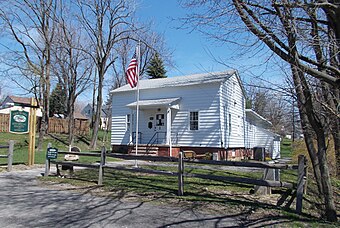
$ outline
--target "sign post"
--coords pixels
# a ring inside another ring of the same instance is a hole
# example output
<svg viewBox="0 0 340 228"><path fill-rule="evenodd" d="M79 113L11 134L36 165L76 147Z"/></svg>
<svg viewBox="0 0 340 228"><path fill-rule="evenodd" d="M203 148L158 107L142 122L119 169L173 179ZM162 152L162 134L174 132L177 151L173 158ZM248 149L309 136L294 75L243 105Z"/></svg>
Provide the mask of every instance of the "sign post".
<svg viewBox="0 0 340 228"><path fill-rule="evenodd" d="M52 146L50 142L48 145L48 146L46 154L45 169L45 171L44 176L48 176L50 171L50 160L53 159L57 159L58 155L58 150L59 149L50 147Z"/></svg>
<svg viewBox="0 0 340 228"><path fill-rule="evenodd" d="M35 146L36 125L36 102L34 98L31 98L30 114L29 133L29 139L28 158L28 165L30 166L34 165Z"/></svg>
<svg viewBox="0 0 340 228"><path fill-rule="evenodd" d="M9 132L19 134L23 134L29 132L29 136L28 157L28 164L29 166L34 165L35 142L36 128L36 112L38 107L35 98L31 98L30 105L22 105L22 107L28 107L30 108L30 112L17 110L13 111L10 112L10 121Z"/></svg>

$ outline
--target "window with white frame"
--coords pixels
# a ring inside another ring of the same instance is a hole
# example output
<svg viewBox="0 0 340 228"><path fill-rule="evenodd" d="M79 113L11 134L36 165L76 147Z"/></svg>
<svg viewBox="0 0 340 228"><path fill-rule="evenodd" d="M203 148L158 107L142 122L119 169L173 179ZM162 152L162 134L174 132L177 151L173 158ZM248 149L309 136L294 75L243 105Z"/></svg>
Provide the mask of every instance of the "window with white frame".
<svg viewBox="0 0 340 228"><path fill-rule="evenodd" d="M130 131L131 123L131 116L132 115L128 114L126 116L126 131Z"/></svg>
<svg viewBox="0 0 340 228"><path fill-rule="evenodd" d="M156 114L156 126L164 126L164 122L165 116L164 114Z"/></svg>
<svg viewBox="0 0 340 228"><path fill-rule="evenodd" d="M190 111L189 122L189 129L192 130L198 130L199 128L199 112L197 111L192 111L191 113Z"/></svg>

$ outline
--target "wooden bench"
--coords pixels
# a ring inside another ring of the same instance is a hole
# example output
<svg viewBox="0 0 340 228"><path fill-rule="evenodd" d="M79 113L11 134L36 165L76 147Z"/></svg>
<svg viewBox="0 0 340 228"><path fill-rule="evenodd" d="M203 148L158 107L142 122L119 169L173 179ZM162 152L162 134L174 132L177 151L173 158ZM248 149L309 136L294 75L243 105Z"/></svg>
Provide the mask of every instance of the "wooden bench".
<svg viewBox="0 0 340 228"><path fill-rule="evenodd" d="M206 157L206 155L204 154L198 154L194 151L190 150L187 150L183 151L183 154L184 158L191 159L205 159Z"/></svg>
<svg viewBox="0 0 340 228"><path fill-rule="evenodd" d="M206 154L196 154L195 158L198 159L206 159Z"/></svg>
<svg viewBox="0 0 340 228"><path fill-rule="evenodd" d="M184 158L191 159L195 159L196 157L196 153L194 151L190 150L187 150L183 151L183 154Z"/></svg>

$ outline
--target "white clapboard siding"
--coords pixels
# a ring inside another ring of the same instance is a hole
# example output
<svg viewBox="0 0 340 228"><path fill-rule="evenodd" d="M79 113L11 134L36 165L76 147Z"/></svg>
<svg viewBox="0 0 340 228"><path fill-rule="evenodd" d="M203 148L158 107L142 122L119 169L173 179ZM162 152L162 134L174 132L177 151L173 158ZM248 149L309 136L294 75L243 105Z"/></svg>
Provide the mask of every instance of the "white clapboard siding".
<svg viewBox="0 0 340 228"><path fill-rule="evenodd" d="M280 149L280 138L277 138L279 139L273 141L273 146L272 159L277 159L281 158Z"/></svg>
<svg viewBox="0 0 340 228"><path fill-rule="evenodd" d="M245 141L246 145L244 146L247 148L253 148L255 145L255 126L248 122L246 122L246 129L245 133L246 131Z"/></svg>
<svg viewBox="0 0 340 228"><path fill-rule="evenodd" d="M219 99L218 94L220 83L216 82L207 84L164 88L157 88L140 90L140 100L144 100L179 97L181 98L180 105L180 110L173 110L172 136L175 137L171 140L178 145L189 146L220 147L221 135L219 124ZM112 115L112 127L111 140L112 144L125 144L129 143L129 132L126 131L126 115L132 111L126 105L135 101L134 92L127 91L120 93L114 94L113 98ZM149 142L154 133L147 128L148 120L148 110L140 110L139 131L143 133L141 143L145 144ZM189 111L199 111L199 131L189 131ZM159 112L166 114L164 106Z"/></svg>
<svg viewBox="0 0 340 228"><path fill-rule="evenodd" d="M274 134L271 132L267 130L257 126L254 126L255 130L255 138L254 147L265 147L267 151L272 152L273 148L273 144Z"/></svg>
<svg viewBox="0 0 340 228"><path fill-rule="evenodd" d="M130 91L132 92L124 92L119 94L115 94L115 96L113 96L112 105L112 119L111 140L111 144L114 145L126 145L129 143L130 137L130 133L131 132L127 131L126 124L126 116L127 114L131 114L131 109L127 108L126 105L127 104L135 101L135 91ZM131 128L133 127L131 124Z"/></svg>
<svg viewBox="0 0 340 228"><path fill-rule="evenodd" d="M250 109L246 109L246 128L247 126L245 141L246 139L246 147L249 148L260 147L264 147L268 153L269 152L273 157L274 155L274 138L275 138L279 139L278 135L275 134L269 130L271 128L272 124L262 116ZM275 145L275 151L276 149L278 154L279 152L279 148L277 148L277 142ZM279 156L275 155L275 158Z"/></svg>
<svg viewBox="0 0 340 228"><path fill-rule="evenodd" d="M180 110L176 111L176 110L173 111L172 136L172 142L182 146L193 146L216 147L220 147L219 109L219 102L218 93L220 85L219 83L208 83L210 84L195 85L164 88L155 88L151 90L144 90L140 91L141 100L142 100L177 97L181 97L180 106ZM199 130L195 131L189 131L189 111L199 111ZM147 124L141 122L142 126Z"/></svg>
<svg viewBox="0 0 340 228"><path fill-rule="evenodd" d="M244 141L245 133L244 123L245 113L244 114L245 108L244 94L242 86L240 83L236 74L233 74L226 82L222 84L220 91L221 96L220 109L221 130L222 134L223 144L225 148L236 148L245 147L245 139Z"/></svg>

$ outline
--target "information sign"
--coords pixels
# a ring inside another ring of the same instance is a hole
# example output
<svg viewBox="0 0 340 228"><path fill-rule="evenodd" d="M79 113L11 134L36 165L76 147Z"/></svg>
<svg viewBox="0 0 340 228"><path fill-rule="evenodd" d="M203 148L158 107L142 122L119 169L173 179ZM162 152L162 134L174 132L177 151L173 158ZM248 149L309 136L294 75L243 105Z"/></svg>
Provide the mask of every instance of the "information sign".
<svg viewBox="0 0 340 228"><path fill-rule="evenodd" d="M28 129L29 117L29 112L16 110L10 112L10 127L9 131L12 133L16 133L21 134L26 133L30 130Z"/></svg>
<svg viewBox="0 0 340 228"><path fill-rule="evenodd" d="M57 159L58 153L58 149L56 148L49 148L47 149L46 158L49 159Z"/></svg>

